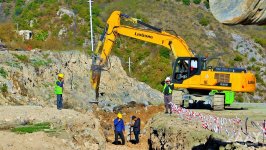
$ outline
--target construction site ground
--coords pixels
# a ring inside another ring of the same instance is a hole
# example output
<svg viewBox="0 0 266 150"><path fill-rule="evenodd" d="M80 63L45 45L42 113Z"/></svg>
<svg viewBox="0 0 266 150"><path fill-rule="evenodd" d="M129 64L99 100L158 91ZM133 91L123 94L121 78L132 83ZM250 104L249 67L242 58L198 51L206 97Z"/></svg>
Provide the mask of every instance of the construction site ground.
<svg viewBox="0 0 266 150"><path fill-rule="evenodd" d="M119 111L121 111L126 125L130 122L130 116L135 115L141 119L141 128L140 143L136 145L128 142L124 145L115 145L111 143L114 141L113 120L116 116L116 112L106 112L99 108L95 104L93 112L82 111L78 112L73 110L65 109L61 111L56 110L56 108L44 108L32 106L0 106L1 113L0 120L1 127L0 134L0 150L3 149L95 149L122 150L126 149L133 150L142 150L149 149L150 131L150 126L159 128L164 127L171 129L171 132L166 132L165 139L174 143L180 143L179 147L172 149L191 149L205 143L209 140L209 136L214 133L205 129L193 122L183 120L175 114L164 114L164 105L154 106L146 106L141 105L127 106L120 107ZM242 119L249 117L249 120L258 121L263 121L266 117L266 104L258 103L247 103L243 104L235 103L233 106L223 111L214 111L202 109L193 109L193 111L202 113L203 114L208 114L230 118L238 117ZM55 122L53 123L65 129L63 130L59 130L54 134L44 132L40 132L23 134L19 134L11 132L10 128L18 123L19 120L37 122L41 121L48 122ZM266 147L247 146L247 145L238 143L237 146L224 146L224 149L266 149ZM101 145L85 143L89 140L94 140ZM84 128L88 127L92 128L85 132L89 135L84 136ZM251 131L258 131L249 124L248 129ZM99 125L93 117L94 116L100 120ZM93 130L103 130L99 133L93 133ZM125 133L125 138L127 139L126 135L129 133ZM156 145L156 140L152 142ZM133 134L131 138L135 138ZM45 148L41 146L45 144ZM18 140L22 142L17 143Z"/></svg>
<svg viewBox="0 0 266 150"><path fill-rule="evenodd" d="M159 117L166 117L165 121L175 121L175 124L178 126L177 129L180 130L184 129L184 132L192 132L198 128L202 127L197 126L192 122L188 122L181 119L175 114L169 115L171 114L164 114L164 105L158 106L150 106L146 107L142 106L129 107L125 107L120 111L124 114L122 115L126 125L130 122L130 116L135 115L141 118L141 129L142 129L140 137L140 143L136 145L128 142L124 145L115 145L111 143L114 141L113 123L113 119L116 118L116 113L107 113L100 110L96 111L95 112L99 119L104 130L107 142L107 149L121 150L124 149L149 149L148 139L150 138L149 127L149 120L153 117L159 114ZM238 117L243 120L247 117L253 121L262 121L266 119L266 104L256 103L234 103L231 107L227 107L225 111L214 111L203 109L193 109L193 111L211 115L216 116L228 118L233 118ZM199 133L208 134L207 130L202 128ZM251 146L250 149L256 148L257 149L266 149L266 147L257 147ZM249 123L248 127L250 131L256 131L256 129L252 128ZM241 149L247 147L247 145L239 144ZM129 133L125 133L125 137L126 135ZM203 141L208 139L202 139ZM192 143L194 141L189 141ZM134 135L131 137L134 138ZM190 139L193 140L193 138ZM185 134L187 133L182 133ZM184 135L179 135L182 136Z"/></svg>

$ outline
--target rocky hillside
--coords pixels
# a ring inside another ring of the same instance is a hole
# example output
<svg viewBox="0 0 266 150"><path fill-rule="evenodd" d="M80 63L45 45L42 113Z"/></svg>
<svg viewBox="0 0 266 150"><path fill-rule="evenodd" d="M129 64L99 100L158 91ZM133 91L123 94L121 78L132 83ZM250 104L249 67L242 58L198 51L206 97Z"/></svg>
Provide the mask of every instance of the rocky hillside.
<svg viewBox="0 0 266 150"><path fill-rule="evenodd" d="M97 40L105 25L106 20L113 10L119 10L133 17L137 17L145 22L165 30L173 30L187 42L191 49L201 56L208 55L209 65L215 66L238 67L243 67L255 72L257 80L257 90L255 94L238 94L237 101L264 101L266 96L264 92L266 88L265 83L266 76L265 71L266 41L265 26L227 26L220 23L213 17L208 8L208 2L201 0L149 0L145 1L137 0L100 0L93 3L93 14L95 37ZM88 4L86 0L81 0L77 2L70 0L49 0L45 1L39 0L19 0L15 2L11 1L1 1L0 10L0 16L4 23L0 23L0 39L11 49L32 49L37 48L53 50L76 49L87 51L90 45L89 20ZM159 46L125 37L119 37L116 41L113 51L114 55L118 56L127 74L139 80L148 84L154 89L161 90L160 81L171 74L171 53L166 49ZM29 30L33 32L33 36L31 40L25 42L15 31L16 29L21 30ZM132 62L132 72L129 74L127 67L128 56ZM135 27L143 28L140 25ZM129 24L131 27L136 25Z"/></svg>
<svg viewBox="0 0 266 150"><path fill-rule="evenodd" d="M33 50L29 52L21 51L1 51L0 56L1 60L0 69L1 97L0 102L1 105L25 105L54 106L56 99L54 93L54 84L57 77L57 73L61 72L65 74L64 100L65 108L86 109L90 109L90 102L95 100L94 90L92 90L89 79L91 60L90 58L80 52L76 51L53 52L49 51L42 52ZM126 73L121 66L120 60L116 57L111 57L112 62L110 70L103 73L100 90L101 93L99 106L103 108L107 111L113 111L114 107L124 104L128 104L133 102L145 105L154 104L158 104L162 102L162 97L160 92L152 89L147 85L132 78L127 77Z"/></svg>

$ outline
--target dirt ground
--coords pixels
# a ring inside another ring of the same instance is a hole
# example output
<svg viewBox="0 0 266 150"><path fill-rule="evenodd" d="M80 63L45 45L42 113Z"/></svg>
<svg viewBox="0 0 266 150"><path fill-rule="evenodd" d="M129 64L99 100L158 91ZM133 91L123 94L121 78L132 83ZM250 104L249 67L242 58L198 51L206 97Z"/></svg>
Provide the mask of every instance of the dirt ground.
<svg viewBox="0 0 266 150"><path fill-rule="evenodd" d="M70 148L68 144L67 146L66 140L56 139L58 138L48 136L47 134L43 132L39 132L28 134L21 134L19 135L15 133L4 131L0 131L0 136L1 140L0 145L0 150L16 150L20 149L43 150L53 150L58 149L67 150L71 150L71 146Z"/></svg>
<svg viewBox="0 0 266 150"><path fill-rule="evenodd" d="M133 150L142 150L149 149L148 141L150 138L150 126L161 128L169 128L171 132L168 131L166 136L171 136L178 139L178 137L187 138L184 142L188 143L197 140L202 142L195 143L198 144L204 143L212 132L204 129L195 122L185 121L180 118L175 114L170 115L168 114L164 114L164 105L152 106L134 105L136 106L125 106L119 110L121 111L126 125L128 125L130 121L130 116L135 115L141 119L141 128L140 143L136 145L126 141L126 145L115 145L111 143L114 141L113 121L116 117L117 113L111 112L106 112L94 106L93 114L83 113L77 112L73 110L64 110L59 112L54 108L45 108L37 107L31 108L30 106L12 107L0 107L0 125L4 125L8 122L12 122L16 123L24 120L41 121L46 121L50 120L67 122L68 126L74 122L69 120L76 120L75 122L81 122L80 127L87 119L87 124L89 125L94 115L100 122L98 126L103 130L103 141L106 140L106 145L104 149L113 150L122 150L126 149ZM71 149L78 146L75 142L71 145L72 137L60 135L61 136L52 136L43 132L39 132L28 134L19 134L13 133L5 129L0 129L0 150L11 149ZM243 120L248 117L250 121L261 121L266 120L266 104L242 104L237 103L223 111L214 111L202 109L193 109L193 111L211 115L222 116L228 118L233 118L237 116ZM80 133L81 130L77 130L74 125L73 127L66 131L76 134ZM253 146L249 147L245 145L243 149L266 149L266 147L259 147L257 148ZM84 149L86 144L86 138L79 137ZM249 131L258 131L249 122L248 127ZM189 132L195 132L197 136L190 136L193 134L186 134ZM97 147L97 145L86 145L89 147ZM185 140L179 142L182 144ZM204 140L200 138L204 136ZM134 140L134 135L131 136Z"/></svg>
<svg viewBox="0 0 266 150"><path fill-rule="evenodd" d="M169 122L178 121L174 123L180 124L178 129L186 128L186 131L192 130L198 130L195 128L200 128L200 132L205 132L205 129L201 129L201 126L197 126L192 122L183 121L176 115L169 115L163 114L164 110L164 105L158 106L152 106L146 107L142 106L138 106L131 108L126 107L122 109L123 117L126 125L130 122L130 116L135 115L141 118L141 125L142 133L140 137L140 143L136 145L126 141L126 146L118 145L113 145L112 142L114 141L113 124L113 119L116 118L116 113L107 113L99 110L94 112L98 118L99 118L105 134L107 142L107 149L121 150L124 149L149 149L148 140L150 136L147 125L149 120L155 116L159 114L168 118ZM193 109L193 111L198 112L205 114L212 115L220 117L233 118L237 117L243 120L247 117L249 118L248 128L250 132L252 131L256 131L258 130L250 125L250 121L263 121L266 117L266 104L244 104L236 103L230 107L228 107L223 111L214 111L202 109ZM259 147L259 149L266 149L266 147ZM248 149L253 149L253 147ZM134 138L134 136L131 137ZM179 135L182 136L184 135Z"/></svg>
<svg viewBox="0 0 266 150"><path fill-rule="evenodd" d="M99 121L95 118L94 114L89 112L83 113L78 112L74 110L69 109L57 110L56 108L52 108L36 106L0 106L0 150L20 150L25 149L29 150L46 149L50 150L79 149L105 149L105 140L104 136L102 132L100 132L101 127ZM41 122L47 122L51 123L54 130L54 132L38 132L22 134L11 132L12 128L23 125L33 123L39 123Z"/></svg>

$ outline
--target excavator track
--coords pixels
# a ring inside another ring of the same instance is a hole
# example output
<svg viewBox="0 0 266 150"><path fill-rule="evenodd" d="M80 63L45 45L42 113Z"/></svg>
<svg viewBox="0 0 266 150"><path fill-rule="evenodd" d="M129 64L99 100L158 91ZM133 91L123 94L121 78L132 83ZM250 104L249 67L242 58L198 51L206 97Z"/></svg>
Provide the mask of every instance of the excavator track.
<svg viewBox="0 0 266 150"><path fill-rule="evenodd" d="M215 111L220 111L224 110L224 95L220 95L216 94L213 96L212 107L212 109Z"/></svg>

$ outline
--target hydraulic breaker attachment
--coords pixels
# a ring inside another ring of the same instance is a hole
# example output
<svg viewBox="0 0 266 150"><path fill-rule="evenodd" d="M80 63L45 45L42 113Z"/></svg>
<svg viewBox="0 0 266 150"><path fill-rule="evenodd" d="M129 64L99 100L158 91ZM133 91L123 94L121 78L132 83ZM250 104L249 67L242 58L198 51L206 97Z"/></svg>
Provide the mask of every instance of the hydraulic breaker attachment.
<svg viewBox="0 0 266 150"><path fill-rule="evenodd" d="M93 88L95 91L96 96L96 100L98 100L99 94L99 88L101 73L101 66L99 65L92 65L91 70L91 77L92 75L91 80L91 84Z"/></svg>

